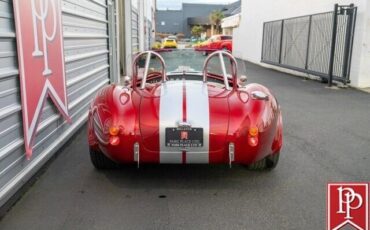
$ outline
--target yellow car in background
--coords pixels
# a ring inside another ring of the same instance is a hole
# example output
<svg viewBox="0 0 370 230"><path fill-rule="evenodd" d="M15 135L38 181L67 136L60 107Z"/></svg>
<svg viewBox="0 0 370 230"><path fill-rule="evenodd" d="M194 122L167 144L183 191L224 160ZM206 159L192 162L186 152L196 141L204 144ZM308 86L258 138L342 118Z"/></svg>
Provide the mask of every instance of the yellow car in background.
<svg viewBox="0 0 370 230"><path fill-rule="evenodd" d="M162 45L161 42L155 42L152 46L152 50L157 50L161 49Z"/></svg>
<svg viewBox="0 0 370 230"><path fill-rule="evenodd" d="M171 39L167 38L162 42L162 48L177 48L177 43L175 39Z"/></svg>

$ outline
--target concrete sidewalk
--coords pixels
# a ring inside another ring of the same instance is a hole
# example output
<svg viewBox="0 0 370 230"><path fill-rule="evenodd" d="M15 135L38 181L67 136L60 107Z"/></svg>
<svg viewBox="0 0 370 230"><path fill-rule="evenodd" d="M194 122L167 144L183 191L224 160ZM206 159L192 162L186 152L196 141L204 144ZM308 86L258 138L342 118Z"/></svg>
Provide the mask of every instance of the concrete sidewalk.
<svg viewBox="0 0 370 230"><path fill-rule="evenodd" d="M360 89L365 92L370 93L370 88L363 88L365 89Z"/></svg>
<svg viewBox="0 0 370 230"><path fill-rule="evenodd" d="M88 153L86 131L82 130L69 144L50 165L48 169L0 222L0 230L35 229L219 229L324 229L326 222L326 182L339 181L370 181L370 94L351 89L332 90L315 81L306 81L301 78L263 68L254 64L246 63L249 82L258 82L270 88L276 95L283 109L284 129L284 146L278 167L272 172L252 172L239 165L230 169L226 166L191 165L187 166L175 165L144 166L139 169L129 167L118 170L100 172L94 169L89 159Z"/></svg>

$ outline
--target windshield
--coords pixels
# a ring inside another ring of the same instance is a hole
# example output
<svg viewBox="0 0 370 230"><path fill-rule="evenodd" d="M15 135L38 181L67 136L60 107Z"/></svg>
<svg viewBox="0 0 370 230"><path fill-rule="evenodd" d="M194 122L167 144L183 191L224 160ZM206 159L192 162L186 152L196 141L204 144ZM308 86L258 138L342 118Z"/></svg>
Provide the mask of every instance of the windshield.
<svg viewBox="0 0 370 230"><path fill-rule="evenodd" d="M177 73L198 74L202 74L203 72L204 64L206 59L211 54L206 54L203 52L196 51L193 49L175 49L171 50L163 51L159 53L163 58L165 62L166 69L166 73L169 75ZM219 56L217 55L210 60L208 66L207 71L212 74L216 75L223 76L224 72L222 67L222 63ZM161 72L162 68L159 59L156 57L152 57L150 61L149 72ZM224 56L223 59L223 63L225 67L226 73L231 79L232 72L231 63L228 57ZM245 75L245 66L243 61L238 61L238 76ZM145 58L141 62L141 67L143 68L145 64Z"/></svg>
<svg viewBox="0 0 370 230"><path fill-rule="evenodd" d="M181 50L175 50L168 52L161 52L160 54L163 58L165 60L166 66L166 70L168 73L171 72L181 72L185 71L187 72L202 71L204 61L206 57L204 56L199 52L189 49L185 49Z"/></svg>
<svg viewBox="0 0 370 230"><path fill-rule="evenodd" d="M221 40L232 40L232 36L221 36Z"/></svg>
<svg viewBox="0 0 370 230"><path fill-rule="evenodd" d="M194 80L198 80L202 81L205 74L207 77L207 81L220 83L227 87L233 80L236 70L238 78L245 71L244 62L236 62L236 67L232 57L226 53L219 52L215 53L210 53L206 55L202 52L196 51L193 49L177 49L175 50L163 50L158 54L149 54L150 58L148 59L149 56L145 53L137 59L136 66L136 72L138 79L144 79L143 81L147 83L155 83L161 81L162 77L163 77L162 58L166 68L165 70L168 80L176 80L181 79ZM229 83L225 82L229 79ZM206 68L204 67L207 62Z"/></svg>

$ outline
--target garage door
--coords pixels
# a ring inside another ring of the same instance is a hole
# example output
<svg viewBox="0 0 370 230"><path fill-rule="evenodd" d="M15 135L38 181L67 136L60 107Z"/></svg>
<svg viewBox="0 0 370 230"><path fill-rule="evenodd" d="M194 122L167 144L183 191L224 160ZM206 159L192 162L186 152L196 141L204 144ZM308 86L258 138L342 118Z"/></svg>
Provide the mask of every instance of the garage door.
<svg viewBox="0 0 370 230"><path fill-rule="evenodd" d="M23 136L20 89L15 28L12 0L0 0L0 206L32 176L71 136L86 120L89 103L100 88L109 83L110 66L109 57L109 37L107 9L108 5L106 0L62 0L62 19L64 38L65 65L67 92L69 104L69 113L72 119L72 124L68 124L59 114L54 105L49 100L45 103L33 148L33 155L31 160L26 160Z"/></svg>

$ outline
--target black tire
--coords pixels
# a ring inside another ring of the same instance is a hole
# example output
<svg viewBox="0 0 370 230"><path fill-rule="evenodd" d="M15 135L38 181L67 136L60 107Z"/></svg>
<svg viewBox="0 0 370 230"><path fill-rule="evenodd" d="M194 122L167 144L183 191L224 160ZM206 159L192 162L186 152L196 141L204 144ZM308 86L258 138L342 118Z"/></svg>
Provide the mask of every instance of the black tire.
<svg viewBox="0 0 370 230"><path fill-rule="evenodd" d="M276 153L267 157L266 158L266 169L272 170L273 169L277 166L279 160L280 152Z"/></svg>
<svg viewBox="0 0 370 230"><path fill-rule="evenodd" d="M266 158L262 159L247 166L248 169L251 170L264 170L266 167Z"/></svg>
<svg viewBox="0 0 370 230"><path fill-rule="evenodd" d="M280 153L279 152L272 155L270 155L252 164L248 165L248 169L253 170L270 170L274 169L277 165L279 160L279 157Z"/></svg>
<svg viewBox="0 0 370 230"><path fill-rule="evenodd" d="M100 151L98 151L90 149L89 151L90 153L90 157L91 161L95 168L100 170L105 169L114 169L118 167L118 164L114 162L107 157Z"/></svg>

